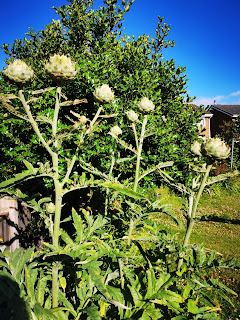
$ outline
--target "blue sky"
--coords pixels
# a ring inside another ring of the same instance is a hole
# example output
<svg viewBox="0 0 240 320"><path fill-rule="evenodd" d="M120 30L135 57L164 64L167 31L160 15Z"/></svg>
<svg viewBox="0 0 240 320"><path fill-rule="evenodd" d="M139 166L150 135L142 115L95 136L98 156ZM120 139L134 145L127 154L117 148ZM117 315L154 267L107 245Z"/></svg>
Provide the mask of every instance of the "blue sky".
<svg viewBox="0 0 240 320"><path fill-rule="evenodd" d="M157 16L165 16L165 22L171 25L171 30L168 38L176 41L176 47L162 51L165 59L174 59L176 63L187 68L188 90L190 96L197 96L195 103L207 105L215 103L224 104L240 104L240 25L239 20L240 0L136 0L131 9L126 16L124 24L126 34L138 36L144 33L154 36L156 27ZM12 43L14 39L23 37L31 26L37 31L41 29L53 19L58 19L51 7L66 4L64 0L19 1L13 0L1 3L0 36L0 46L4 43ZM0 51L0 71L3 67L4 54ZM102 0L96 0L95 5L101 4Z"/></svg>

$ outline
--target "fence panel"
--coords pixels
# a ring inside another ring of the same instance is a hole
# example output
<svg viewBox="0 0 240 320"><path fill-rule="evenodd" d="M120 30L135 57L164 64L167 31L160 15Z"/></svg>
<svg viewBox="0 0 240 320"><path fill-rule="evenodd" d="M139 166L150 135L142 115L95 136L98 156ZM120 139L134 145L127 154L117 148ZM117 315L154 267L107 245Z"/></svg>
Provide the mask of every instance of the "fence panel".
<svg viewBox="0 0 240 320"><path fill-rule="evenodd" d="M20 211L18 201L10 197L6 196L0 200L0 234L1 242L6 245L8 249L12 252L20 246L19 239L21 232L24 230L31 219L31 214L27 207L22 207Z"/></svg>

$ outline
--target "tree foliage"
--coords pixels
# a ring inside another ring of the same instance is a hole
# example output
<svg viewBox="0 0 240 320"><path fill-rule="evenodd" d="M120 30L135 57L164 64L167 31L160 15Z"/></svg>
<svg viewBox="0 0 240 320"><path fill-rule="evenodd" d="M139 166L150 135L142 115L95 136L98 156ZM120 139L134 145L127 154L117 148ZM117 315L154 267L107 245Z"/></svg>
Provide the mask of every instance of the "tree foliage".
<svg viewBox="0 0 240 320"><path fill-rule="evenodd" d="M106 106L107 113L123 113L129 109L136 109L136 101L145 96L152 100L157 107L155 115L151 120L152 130L149 134L148 142L145 147L145 159L149 158L150 164L146 159L145 168L160 161L165 161L171 159L178 161L187 157L191 143L198 135L196 125L200 114L185 102L190 100L187 93L185 68L176 65L173 60L164 60L162 51L174 45L173 41L167 40L170 29L169 25L164 22L163 18L158 18L155 37L151 39L148 35L142 35L137 38L124 35L122 28L125 15L132 5L133 1L119 3L114 0L105 1L102 7L93 10L94 1L88 0L82 1L71 1L66 5L55 9L60 19L49 23L43 31L35 32L31 27L25 38L16 40L11 47L4 43L3 48L8 57L7 62L17 59L22 59L35 70L35 78L27 90L39 89L55 85L41 72L47 59L55 53L68 55L77 63L78 71L77 80L64 86L64 92L68 92L68 98L72 100L81 97L87 99L87 103L75 105L75 111L90 116L96 112L94 108L92 92L96 86L106 82L112 87L118 99L113 110ZM18 119L9 115L13 110L6 109L1 115L1 152L2 166L1 177L7 177L9 173L23 169L22 158L35 162L40 161L40 155L47 158L30 126L22 126ZM109 150L101 146L95 136L93 140L89 139L85 160L99 162L100 168L105 166L104 155L109 154ZM53 100L53 96L50 91L45 98L45 110L40 110L37 101L34 106L36 114L47 115L49 111L48 106ZM60 114L63 127L70 124L69 119L69 111L66 107ZM107 123L103 120L99 135L108 133L108 124L114 123L114 117ZM9 89L4 80L0 79L1 92L8 93ZM123 117L121 123L122 127L129 125ZM126 172L130 170L129 166L122 169ZM134 138L130 136L126 138L131 142ZM111 137L106 134L106 140L110 141ZM31 136L31 147L27 142ZM68 141L70 150L73 142Z"/></svg>

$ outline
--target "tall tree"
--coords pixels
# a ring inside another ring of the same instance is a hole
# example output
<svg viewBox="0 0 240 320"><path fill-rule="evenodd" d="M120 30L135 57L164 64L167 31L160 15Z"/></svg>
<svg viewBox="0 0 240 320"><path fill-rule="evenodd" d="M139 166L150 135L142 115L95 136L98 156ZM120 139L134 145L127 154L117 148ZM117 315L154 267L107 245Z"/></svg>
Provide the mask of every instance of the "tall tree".
<svg viewBox="0 0 240 320"><path fill-rule="evenodd" d="M55 9L60 19L47 25L44 30L36 32L31 28L23 39L17 39L11 46L4 44L3 48L8 57L7 62L17 59L22 59L34 69L35 73L34 81L28 86L28 90L38 87L39 89L56 85L42 73L46 60L55 53L68 55L75 61L78 69L77 79L72 83L65 84L63 89L71 100L81 97L87 99L87 103L81 103L75 106L75 111L88 116L96 112L93 106L94 99L92 93L97 86L106 83L113 89L118 98L113 107L106 106L106 111L110 114L118 113L122 114L121 127L128 125L124 113L129 109L136 110L136 102L144 96L152 100L156 106L156 110L150 121L152 125L144 150L146 154L151 154L149 161L144 164L146 168L161 161L172 160L178 161L187 157L192 141L198 136L197 124L199 117L199 112L186 103L191 100L187 93L185 67L177 66L173 60L164 60L162 50L174 46L174 41L168 40L170 26L164 22L163 18L158 17L155 37L151 38L145 34L137 38L124 35L122 28L125 14L130 10L134 1L125 1L109 0L103 1L103 6L96 9L93 8L94 1L88 0L70 0L67 4ZM36 162L47 156L44 151L39 152L40 146L37 138L30 126L23 126L18 118L14 116L15 109L5 104L6 109L0 114L0 129L2 133L0 140L2 165L1 173L2 179L7 177L9 173L22 169L22 159L27 158L32 162ZM88 139L88 147L89 153L81 155L85 161L98 163L99 167L104 168L106 155L110 154L109 149L100 145L95 135L93 140ZM46 96L45 104L46 108L42 111L36 101L34 108L35 113L42 116L50 111L48 105L52 103L53 95L50 91ZM103 121L99 135L106 134L106 141L112 138L107 134L110 125L114 124L114 117ZM69 110L65 108L60 111L60 118L63 126L69 126ZM0 92L9 93L9 86L0 78ZM122 165L125 172L131 170L131 163ZM134 137L129 135L126 139L131 143ZM29 136L34 145L30 146L27 141ZM69 146L75 142L68 139Z"/></svg>

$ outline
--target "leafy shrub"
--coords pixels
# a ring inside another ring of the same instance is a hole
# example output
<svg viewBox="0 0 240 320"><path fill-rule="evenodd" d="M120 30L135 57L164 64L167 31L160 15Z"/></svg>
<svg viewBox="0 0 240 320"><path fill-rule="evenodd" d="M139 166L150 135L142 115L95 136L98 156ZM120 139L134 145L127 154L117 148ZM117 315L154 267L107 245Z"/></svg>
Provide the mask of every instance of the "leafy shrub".
<svg viewBox="0 0 240 320"><path fill-rule="evenodd" d="M104 1L103 8L92 10L92 1L70 1L70 4L55 9L61 20L53 21L43 30L36 32L31 29L25 38L16 40L11 47L7 44L3 45L4 52L8 56L7 63L17 59L22 59L35 70L34 81L29 84L29 90L41 89L55 84L42 71L45 61L56 52L70 56L75 61L78 71L75 82L63 84L63 92L68 92L68 98L73 101L81 96L87 99L74 107L74 112L80 112L90 118L96 112L92 92L103 83L108 83L114 90L117 97L113 109L106 105L106 115L117 113L124 114L128 107L136 111L136 102L146 95L156 106L155 117L151 117L150 121L154 128L154 136L150 130L144 149L145 169L157 163L172 160L177 162L189 158L189 152L191 143L198 135L197 123L200 116L200 111L196 111L191 105L185 104L185 100L192 100L187 96L185 68L175 65L173 60L167 61L163 60L162 49L174 46L174 42L167 40L170 28L161 17L158 21L156 31L156 37L152 39L145 35L135 38L124 35L122 29L122 22L133 1L118 6L116 1ZM7 110L0 114L1 120L1 173L3 180L9 177L15 172L20 172L24 167L22 159L26 158L33 163L49 159L30 126L24 126L7 104ZM109 146L111 139L108 133L106 121L102 121L100 130L93 138L89 137L86 148L90 151L84 154L84 160L98 165L99 169L107 165L106 156L110 154ZM44 117L49 115L54 98L55 92L50 90L41 97L41 105L45 105L43 110L37 101L34 105L35 112ZM69 110L65 107L59 114L62 124L62 128L71 124ZM2 93L17 93L17 88L12 88L1 78L0 87ZM127 165L124 161L121 165L121 171L127 176L128 172L132 173L131 163ZM183 181L182 170L178 166L174 166L174 175ZM121 128L129 126L126 117L122 116ZM133 134L128 134L126 138L131 144L134 139ZM69 153L75 142L67 141ZM108 142L105 146L101 143L102 134ZM114 125L115 118L105 118ZM153 175L152 182L157 179Z"/></svg>

